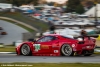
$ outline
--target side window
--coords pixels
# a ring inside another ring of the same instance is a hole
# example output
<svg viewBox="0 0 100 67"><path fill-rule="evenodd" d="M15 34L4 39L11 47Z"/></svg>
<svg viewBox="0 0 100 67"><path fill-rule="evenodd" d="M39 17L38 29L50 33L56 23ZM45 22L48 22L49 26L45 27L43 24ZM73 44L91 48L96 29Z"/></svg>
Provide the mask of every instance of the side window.
<svg viewBox="0 0 100 67"><path fill-rule="evenodd" d="M38 42L48 42L56 39L56 37L50 36L46 36L42 38L37 41Z"/></svg>

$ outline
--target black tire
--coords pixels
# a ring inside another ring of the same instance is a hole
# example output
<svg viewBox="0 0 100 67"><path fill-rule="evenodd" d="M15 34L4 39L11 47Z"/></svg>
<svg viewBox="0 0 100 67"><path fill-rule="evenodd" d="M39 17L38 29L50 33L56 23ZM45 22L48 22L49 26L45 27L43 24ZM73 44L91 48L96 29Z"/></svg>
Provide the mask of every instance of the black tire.
<svg viewBox="0 0 100 67"><path fill-rule="evenodd" d="M61 55L64 56L73 56L74 54L72 47L68 44L64 44L63 46L62 44L61 51Z"/></svg>
<svg viewBox="0 0 100 67"><path fill-rule="evenodd" d="M29 46L30 45L25 44L23 45L22 45L20 50L22 55L26 56L30 56L32 53L31 54L31 50Z"/></svg>

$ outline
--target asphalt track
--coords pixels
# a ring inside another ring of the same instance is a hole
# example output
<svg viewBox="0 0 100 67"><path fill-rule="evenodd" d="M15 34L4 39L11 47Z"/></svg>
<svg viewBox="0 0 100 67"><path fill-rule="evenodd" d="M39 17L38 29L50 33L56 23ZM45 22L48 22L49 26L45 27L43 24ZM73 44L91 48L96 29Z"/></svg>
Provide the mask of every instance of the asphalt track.
<svg viewBox="0 0 100 67"><path fill-rule="evenodd" d="M100 63L100 56L95 56L95 55L87 57L81 56L67 57L54 57L50 56L52 57L46 56L18 56L15 54L0 54L0 63L7 63L20 62L24 62L37 63Z"/></svg>

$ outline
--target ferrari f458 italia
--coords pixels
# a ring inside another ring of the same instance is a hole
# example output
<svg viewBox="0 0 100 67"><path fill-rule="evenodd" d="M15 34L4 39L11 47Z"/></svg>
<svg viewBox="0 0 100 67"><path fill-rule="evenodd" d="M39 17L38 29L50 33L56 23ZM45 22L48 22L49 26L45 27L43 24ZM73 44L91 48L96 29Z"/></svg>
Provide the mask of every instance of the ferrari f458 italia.
<svg viewBox="0 0 100 67"><path fill-rule="evenodd" d="M95 44L96 40L90 37L86 36L82 37L72 38L61 35L53 34L49 34L51 35L45 35L41 37L37 40L32 41L24 42L16 47L16 51L17 55L22 55L26 56L30 55L37 56L71 56L78 55L89 56L93 54L94 52Z"/></svg>

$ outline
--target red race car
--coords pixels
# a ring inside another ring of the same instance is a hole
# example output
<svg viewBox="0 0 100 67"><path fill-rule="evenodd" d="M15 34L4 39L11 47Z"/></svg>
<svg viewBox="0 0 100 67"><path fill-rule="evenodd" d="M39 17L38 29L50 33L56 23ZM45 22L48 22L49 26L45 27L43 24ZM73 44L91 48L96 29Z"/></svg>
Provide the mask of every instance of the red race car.
<svg viewBox="0 0 100 67"><path fill-rule="evenodd" d="M22 55L26 56L30 55L37 56L69 56L80 55L89 56L93 54L94 52L95 44L96 40L91 38L92 37L84 36L86 37L82 37L72 38L61 35L55 34L51 34L49 35L45 35L41 37L37 40L25 42L21 44L16 47L16 51L17 55Z"/></svg>

